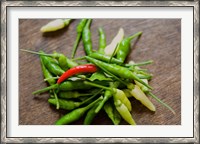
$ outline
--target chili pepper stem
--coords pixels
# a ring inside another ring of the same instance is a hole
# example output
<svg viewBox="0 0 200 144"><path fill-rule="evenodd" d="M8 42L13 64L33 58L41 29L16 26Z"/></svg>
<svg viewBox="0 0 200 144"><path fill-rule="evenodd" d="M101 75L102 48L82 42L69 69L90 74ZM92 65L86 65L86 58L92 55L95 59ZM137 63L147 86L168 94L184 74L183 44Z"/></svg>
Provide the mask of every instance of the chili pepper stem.
<svg viewBox="0 0 200 144"><path fill-rule="evenodd" d="M135 66L142 66L150 64L154 63L153 62L153 60L148 60L150 61L146 61L138 63L132 64Z"/></svg>
<svg viewBox="0 0 200 144"><path fill-rule="evenodd" d="M40 55L53 57L55 55L50 54L46 54L42 53L29 50L21 49L20 50L22 51L34 54Z"/></svg>
<svg viewBox="0 0 200 144"><path fill-rule="evenodd" d="M47 81L51 79L58 79L59 77L58 75L57 77L53 77L44 79L44 81Z"/></svg>
<svg viewBox="0 0 200 144"><path fill-rule="evenodd" d="M80 57L72 59L70 59L74 61L78 60L82 60L86 59L84 55L83 57Z"/></svg>
<svg viewBox="0 0 200 144"><path fill-rule="evenodd" d="M133 35L128 38L130 40L134 39L134 38L142 35L142 32L137 32L137 33Z"/></svg>
<svg viewBox="0 0 200 144"><path fill-rule="evenodd" d="M113 88L109 88L98 84L87 81L84 81L85 84L89 85L100 88L107 90L109 90L113 92L114 93L115 92Z"/></svg>
<svg viewBox="0 0 200 144"><path fill-rule="evenodd" d="M56 100L56 109L60 109L58 108L60 107L57 95L54 90L53 92L54 96Z"/></svg>
<svg viewBox="0 0 200 144"><path fill-rule="evenodd" d="M142 66L150 64L154 63L153 62L153 60L149 60L147 61L141 62L130 64L125 64L125 66Z"/></svg>
<svg viewBox="0 0 200 144"><path fill-rule="evenodd" d="M87 22L85 27L89 27L92 21L92 19L89 19Z"/></svg>
<svg viewBox="0 0 200 144"><path fill-rule="evenodd" d="M58 84L53 84L55 85L52 85L48 87L35 91L32 93L33 95L43 93L50 90L58 88Z"/></svg>
<svg viewBox="0 0 200 144"><path fill-rule="evenodd" d="M92 96L82 102L81 105L82 105L93 99L95 97L102 92L103 89L100 90Z"/></svg>
<svg viewBox="0 0 200 144"><path fill-rule="evenodd" d="M100 103L95 110L95 113L98 113L101 109L105 103L108 99L106 98L107 99L104 98Z"/></svg>
<svg viewBox="0 0 200 144"><path fill-rule="evenodd" d="M156 96L150 92L146 93L148 94L152 97L158 102L163 105L167 108L175 115L176 114L174 110L168 105L161 100Z"/></svg>
<svg viewBox="0 0 200 144"><path fill-rule="evenodd" d="M118 42L110 58L108 63L110 63L117 50L119 46L119 44Z"/></svg>

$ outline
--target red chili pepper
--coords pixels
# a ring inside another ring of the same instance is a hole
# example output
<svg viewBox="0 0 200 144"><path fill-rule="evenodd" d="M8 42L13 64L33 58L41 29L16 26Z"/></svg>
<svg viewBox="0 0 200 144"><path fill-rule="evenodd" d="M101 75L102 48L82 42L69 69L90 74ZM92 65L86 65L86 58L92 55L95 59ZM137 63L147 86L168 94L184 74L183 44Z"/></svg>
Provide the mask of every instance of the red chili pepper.
<svg viewBox="0 0 200 144"><path fill-rule="evenodd" d="M97 71L97 67L95 65L91 64L86 64L84 65L80 65L72 68L66 71L65 73L61 75L57 82L59 84L68 78L76 74L85 72L89 73L93 73Z"/></svg>

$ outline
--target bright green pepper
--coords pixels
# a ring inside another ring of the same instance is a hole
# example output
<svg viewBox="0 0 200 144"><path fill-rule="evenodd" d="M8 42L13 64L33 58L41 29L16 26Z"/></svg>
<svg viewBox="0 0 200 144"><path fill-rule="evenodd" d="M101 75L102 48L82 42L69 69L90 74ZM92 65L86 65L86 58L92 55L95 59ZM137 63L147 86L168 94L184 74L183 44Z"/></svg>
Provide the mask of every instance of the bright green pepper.
<svg viewBox="0 0 200 144"><path fill-rule="evenodd" d="M104 54L104 50L106 46L106 37L104 32L102 28L100 28L98 29L99 35L99 47L98 52L102 54Z"/></svg>
<svg viewBox="0 0 200 144"><path fill-rule="evenodd" d="M65 72L68 68L68 64L66 58L67 57L63 54L61 54L58 59L59 65Z"/></svg>
<svg viewBox="0 0 200 144"><path fill-rule="evenodd" d="M75 58L74 57L76 51L81 38L82 32L86 24L87 20L88 19L81 19L81 20L77 26L76 28L77 34L76 40L73 47L71 58Z"/></svg>
<svg viewBox="0 0 200 144"><path fill-rule="evenodd" d="M84 107L80 108L78 108L68 113L62 117L58 120L57 120L55 124L58 125L70 124L71 123L77 120L83 116L87 111L88 110L92 107L100 100L102 100L102 97L100 97L88 105Z"/></svg>
<svg viewBox="0 0 200 144"><path fill-rule="evenodd" d="M91 37L90 26L92 19L89 19L86 24L84 28L82 33L82 37L84 48L86 55L90 55L88 54L92 53L92 41Z"/></svg>
<svg viewBox="0 0 200 144"><path fill-rule="evenodd" d="M65 91L78 90L82 90L89 89L93 88L91 86L86 84L82 81L65 81L60 84L55 84L51 86L38 90L33 92L32 94L38 94L46 92L52 89L57 89L61 91Z"/></svg>
<svg viewBox="0 0 200 144"><path fill-rule="evenodd" d="M60 92L59 93L59 97L62 98L76 98L80 97L89 96L93 94L91 93L81 93L77 91L62 91Z"/></svg>
<svg viewBox="0 0 200 144"><path fill-rule="evenodd" d="M112 60L111 57L97 52L94 52L89 55L89 56L96 59L109 63L109 62L112 63L119 64L120 66L123 62L122 61L117 59L113 57L112 56ZM111 58L111 62L110 60Z"/></svg>
<svg viewBox="0 0 200 144"><path fill-rule="evenodd" d="M46 81L50 84L48 85L52 85L56 83L56 80L51 78L53 78L53 75L48 71L49 70L45 68L47 67L45 67L42 59L40 56L41 65L43 73L45 79L49 79Z"/></svg>
<svg viewBox="0 0 200 144"><path fill-rule="evenodd" d="M81 106L82 105L90 102L96 95L97 94L93 95L94 96L90 97L85 100L81 102L71 100L63 99L58 99L58 100L60 107L61 108L67 110L72 110L76 108ZM55 99L50 98L49 100L48 98L48 102L51 104L56 105L57 104L57 100ZM100 92L96 93L99 94L99 93Z"/></svg>
<svg viewBox="0 0 200 144"><path fill-rule="evenodd" d="M46 68L53 74L57 76L58 76L62 75L65 71L60 68L60 66L55 63L50 62L52 61L52 58L45 56L41 56L41 58Z"/></svg>
<svg viewBox="0 0 200 144"><path fill-rule="evenodd" d="M100 101L99 101L88 111L84 120L84 123L82 124L87 125L91 124L94 118L97 114L96 112L95 114L95 110L99 104Z"/></svg>
<svg viewBox="0 0 200 144"><path fill-rule="evenodd" d="M131 49L130 48L131 43L130 45L131 40L135 38L136 37L140 36L142 33L143 32L139 32L135 34L134 35L124 39L120 42L117 53L117 59L118 59L123 62L124 62L127 56L130 52Z"/></svg>

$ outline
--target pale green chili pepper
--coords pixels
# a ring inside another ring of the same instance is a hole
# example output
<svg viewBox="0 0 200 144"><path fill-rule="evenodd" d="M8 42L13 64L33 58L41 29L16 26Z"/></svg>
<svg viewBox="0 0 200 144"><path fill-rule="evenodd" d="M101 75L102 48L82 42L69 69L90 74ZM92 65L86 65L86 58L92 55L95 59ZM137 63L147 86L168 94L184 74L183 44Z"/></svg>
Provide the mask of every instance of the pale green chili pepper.
<svg viewBox="0 0 200 144"><path fill-rule="evenodd" d="M58 19L51 21L45 25L39 30L44 33L45 32L51 32L59 30L65 27L66 26L68 26L71 21L71 19Z"/></svg>
<svg viewBox="0 0 200 144"><path fill-rule="evenodd" d="M117 110L125 121L132 125L136 125L136 124L133 118L132 117L132 116L127 107L119 100L114 98L114 104Z"/></svg>

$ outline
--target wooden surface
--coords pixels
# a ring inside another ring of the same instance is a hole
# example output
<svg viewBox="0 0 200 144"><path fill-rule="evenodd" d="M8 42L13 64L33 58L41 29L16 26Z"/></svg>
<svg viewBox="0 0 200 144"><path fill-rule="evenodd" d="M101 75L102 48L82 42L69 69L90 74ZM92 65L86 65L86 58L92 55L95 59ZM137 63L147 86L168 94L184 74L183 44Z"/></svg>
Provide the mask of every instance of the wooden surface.
<svg viewBox="0 0 200 144"><path fill-rule="evenodd" d="M131 100L133 110L132 114L135 120L138 125L181 125L181 19L94 19L91 26L93 49L98 49L98 27L102 27L106 34L107 43L109 44L121 26L124 29L126 37L139 31L143 31L143 35L136 44L132 41L132 51L129 55L127 60L133 60L137 62L148 60L152 60L155 62L151 65L145 66L145 68L148 68L153 75L153 79L150 81L150 85L154 88L152 92L169 105L175 110L176 114L175 116L163 106L156 102L154 99L150 98L156 107L156 112L154 113L150 111L133 98ZM34 91L46 87L47 85L43 80L39 57L35 55L19 51L19 125L51 125L64 114L67 112L63 110L57 110L47 102L49 95L46 93L39 96L35 96L31 94ZM55 51L63 53L70 58L71 54L71 50L76 37L76 26L79 20L75 20L67 27L54 33L42 34L39 29L48 22L51 21L48 19L19 19L19 43L20 49L26 49L36 51L42 50L48 53ZM99 125L110 125L112 123L105 113L101 111L94 120L92 124ZM84 55L83 46L80 42L76 57ZM72 124L82 124L83 118ZM121 125L127 125L127 123L122 120Z"/></svg>

